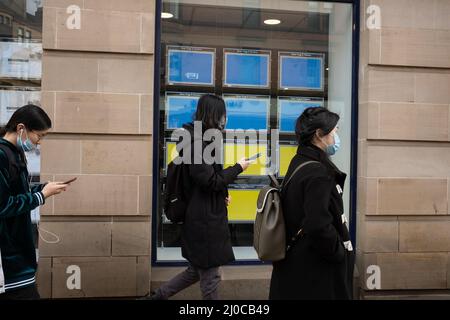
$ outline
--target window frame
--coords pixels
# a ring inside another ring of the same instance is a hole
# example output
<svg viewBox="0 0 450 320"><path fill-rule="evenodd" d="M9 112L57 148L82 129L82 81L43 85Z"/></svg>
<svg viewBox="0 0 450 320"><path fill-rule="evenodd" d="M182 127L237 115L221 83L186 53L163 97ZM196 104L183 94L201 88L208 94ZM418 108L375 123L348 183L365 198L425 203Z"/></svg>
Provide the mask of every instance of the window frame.
<svg viewBox="0 0 450 320"><path fill-rule="evenodd" d="M360 5L359 0L327 0L327 2L334 3L344 3L352 5L352 73L351 102L351 136L350 159L350 188L349 192L350 200L349 212L350 220L349 225L351 240L356 248L357 200L357 167L358 145L358 105L359 61ZM158 142L153 144L153 168L159 168L160 148L159 140L160 138L160 93L161 33L161 27L162 0L157 0L155 4L155 31L154 74L153 117L154 121L153 126L153 139ZM187 261L178 261L174 262L162 261L157 261L157 216L156 211L159 207L160 201L158 192L160 181L158 174L153 174L152 189L152 217L151 232L152 236L151 243L151 266L183 266L187 265ZM229 265L257 265L272 264L267 262L255 260L238 260Z"/></svg>

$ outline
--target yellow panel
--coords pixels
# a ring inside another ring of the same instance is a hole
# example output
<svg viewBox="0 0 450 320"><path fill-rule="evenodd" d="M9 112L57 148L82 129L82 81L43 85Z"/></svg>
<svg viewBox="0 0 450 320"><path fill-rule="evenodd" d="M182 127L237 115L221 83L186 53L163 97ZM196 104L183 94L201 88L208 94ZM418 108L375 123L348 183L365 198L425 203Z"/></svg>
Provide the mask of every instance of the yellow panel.
<svg viewBox="0 0 450 320"><path fill-rule="evenodd" d="M167 142L166 147L166 166L178 156L178 153L176 149L176 143L174 142Z"/></svg>
<svg viewBox="0 0 450 320"><path fill-rule="evenodd" d="M262 156L255 160L249 167L242 175L267 175L267 144L250 144L239 143L235 144L225 144L224 149L224 168L235 165L242 157L250 157L258 153L262 153Z"/></svg>
<svg viewBox="0 0 450 320"><path fill-rule="evenodd" d="M228 217L229 221L254 221L256 216L257 199L260 190L257 189L253 190L233 190L229 190L229 194L231 197L231 203L228 207Z"/></svg>
<svg viewBox="0 0 450 320"><path fill-rule="evenodd" d="M297 151L298 147L296 146L286 146L280 145L279 148L279 175L281 176L285 176L288 170L289 165L292 159L295 155Z"/></svg>

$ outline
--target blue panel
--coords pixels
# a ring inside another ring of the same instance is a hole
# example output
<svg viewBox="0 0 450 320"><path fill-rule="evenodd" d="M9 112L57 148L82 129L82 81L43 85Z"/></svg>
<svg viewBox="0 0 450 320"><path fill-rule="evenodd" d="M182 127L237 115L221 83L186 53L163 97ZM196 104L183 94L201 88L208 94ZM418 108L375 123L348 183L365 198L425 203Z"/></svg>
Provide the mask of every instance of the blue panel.
<svg viewBox="0 0 450 320"><path fill-rule="evenodd" d="M321 90L323 81L322 76L322 58L316 58L294 57L288 56L281 56L281 77L280 88L301 88L307 90Z"/></svg>
<svg viewBox="0 0 450 320"><path fill-rule="evenodd" d="M268 87L268 78L269 56L265 55L238 54L230 53L226 53L226 72L225 85L258 87Z"/></svg>
<svg viewBox="0 0 450 320"><path fill-rule="evenodd" d="M214 54L211 52L183 51L169 50L168 58L169 58L168 82L170 83L191 84L198 85L202 84L213 85L212 72L214 64L213 58Z"/></svg>
<svg viewBox="0 0 450 320"><path fill-rule="evenodd" d="M268 113L269 99L252 99L235 98L231 99L225 99L227 112L227 121L226 130L232 130L241 129L246 130L250 129L259 130L267 130L268 120L269 115Z"/></svg>
<svg viewBox="0 0 450 320"><path fill-rule="evenodd" d="M167 129L172 129L181 128L183 124L193 121L192 117L196 110L199 97L191 96L168 96L166 104L167 124Z"/></svg>
<svg viewBox="0 0 450 320"><path fill-rule="evenodd" d="M279 117L280 115L279 124L279 128L280 132L295 132L295 125L298 118L303 112L306 108L311 107L318 107L323 106L323 102L317 102L289 100L284 100L279 100Z"/></svg>

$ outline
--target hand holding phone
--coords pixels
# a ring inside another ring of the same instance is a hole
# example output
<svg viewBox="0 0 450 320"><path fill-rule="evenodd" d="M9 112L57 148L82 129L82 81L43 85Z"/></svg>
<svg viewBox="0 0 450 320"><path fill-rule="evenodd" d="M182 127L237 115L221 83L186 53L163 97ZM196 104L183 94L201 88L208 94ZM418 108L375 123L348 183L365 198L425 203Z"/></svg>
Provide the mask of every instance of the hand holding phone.
<svg viewBox="0 0 450 320"><path fill-rule="evenodd" d="M66 191L68 184L76 180L76 177L65 182L47 182L42 190L42 193L45 198L46 199L51 196L59 194L64 191Z"/></svg>
<svg viewBox="0 0 450 320"><path fill-rule="evenodd" d="M75 181L76 179L77 181L77 177L75 177L71 179L62 183L63 184L69 184Z"/></svg>
<svg viewBox="0 0 450 320"><path fill-rule="evenodd" d="M258 153L256 154L251 157L246 159L248 161L253 161L257 159L263 155L260 153Z"/></svg>

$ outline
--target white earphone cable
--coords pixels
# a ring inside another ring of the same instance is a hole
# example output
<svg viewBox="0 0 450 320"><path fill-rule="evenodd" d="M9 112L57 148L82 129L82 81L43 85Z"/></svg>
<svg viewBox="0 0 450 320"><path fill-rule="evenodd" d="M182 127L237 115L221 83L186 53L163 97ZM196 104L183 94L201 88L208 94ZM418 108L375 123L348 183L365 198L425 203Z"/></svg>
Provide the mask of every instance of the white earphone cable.
<svg viewBox="0 0 450 320"><path fill-rule="evenodd" d="M46 243L51 244L55 244L60 242L60 238L55 234L47 230L40 227L39 223L38 222L37 227L40 240L41 239ZM45 233L49 234L55 238L57 240L51 241L47 240L42 236L41 231L45 232Z"/></svg>

